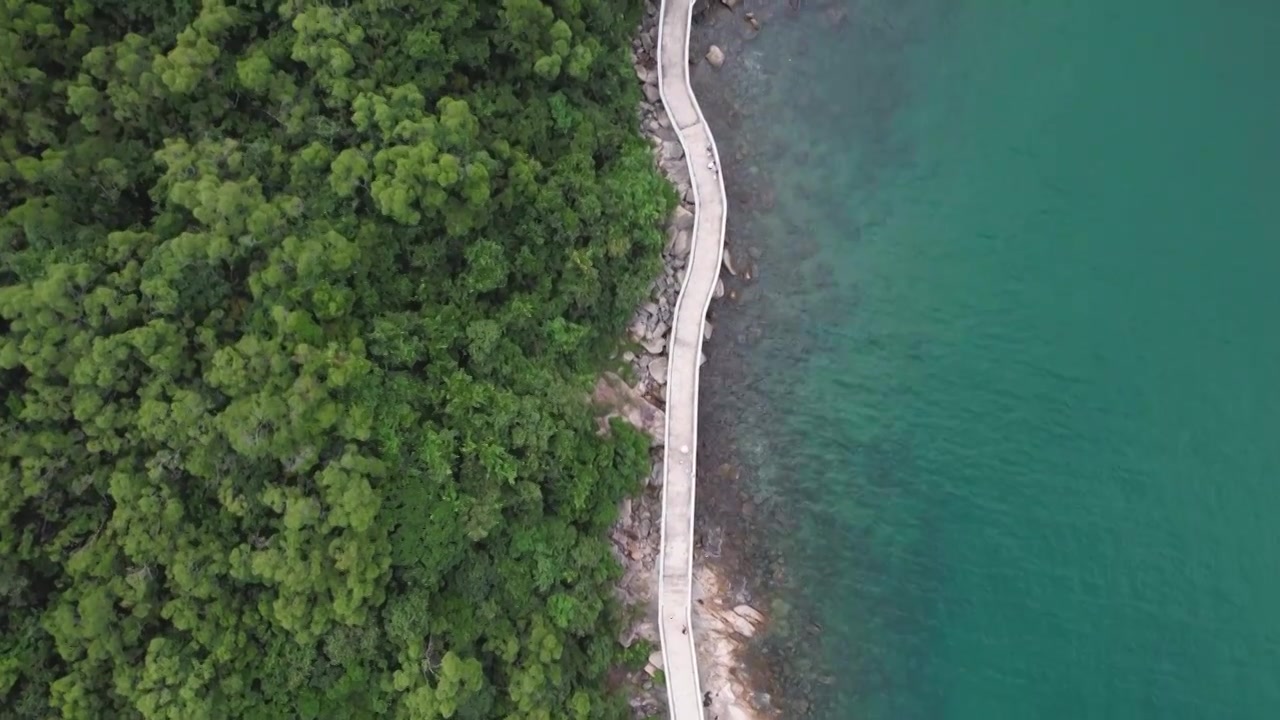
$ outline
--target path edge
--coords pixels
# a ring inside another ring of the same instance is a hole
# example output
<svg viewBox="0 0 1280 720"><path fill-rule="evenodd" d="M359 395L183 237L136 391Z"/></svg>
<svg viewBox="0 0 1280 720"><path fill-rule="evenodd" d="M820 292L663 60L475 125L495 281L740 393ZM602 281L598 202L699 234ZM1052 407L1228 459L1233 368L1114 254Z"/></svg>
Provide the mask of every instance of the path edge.
<svg viewBox="0 0 1280 720"><path fill-rule="evenodd" d="M716 283L711 283L702 303L696 340L699 357L695 360L693 404L693 437L690 451L689 550L686 569L688 579L684 611L694 670L694 680L698 698L702 696L701 679L692 617L693 605L693 557L697 480L697 452L701 362L707 316ZM694 221L690 255L685 266L688 270L684 277L673 313L672 328L673 336L688 296L686 291L695 266L694 258L703 245L697 239L698 217L702 210L701 196L693 164L694 160L678 122L671 112L667 97L667 85L662 63L665 22L668 0L661 0L658 19L658 37L655 51L658 76L658 88L663 107L681 144L690 176L694 207ZM718 279L723 258L728 212L728 205L717 143L691 85L690 71L686 69L684 76L684 89L710 142L716 169L717 188L723 209L716 251L715 271ZM672 448L670 442L670 383L666 391L667 410L664 431L663 483L659 558L657 558L659 617L663 617L664 577L666 542L666 491ZM688 67L694 0L682 0L688 3L684 36L684 62ZM668 645L663 621L658 626L664 661ZM675 700L672 696L672 686L669 680L666 684L669 712L674 712ZM699 716L703 714L699 703Z"/></svg>

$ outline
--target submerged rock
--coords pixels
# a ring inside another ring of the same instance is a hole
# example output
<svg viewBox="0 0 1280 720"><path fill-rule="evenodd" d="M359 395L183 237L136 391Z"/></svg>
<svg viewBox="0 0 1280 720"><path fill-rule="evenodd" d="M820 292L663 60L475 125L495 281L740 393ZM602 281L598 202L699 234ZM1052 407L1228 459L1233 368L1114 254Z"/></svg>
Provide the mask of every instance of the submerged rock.
<svg viewBox="0 0 1280 720"><path fill-rule="evenodd" d="M722 66L725 60L725 56L723 50L719 47L715 45L711 45L706 55L707 61L714 67L718 68Z"/></svg>
<svg viewBox="0 0 1280 720"><path fill-rule="evenodd" d="M730 249L726 247L723 249L722 258L723 264L725 268L732 276L737 277L738 273L734 264Z"/></svg>

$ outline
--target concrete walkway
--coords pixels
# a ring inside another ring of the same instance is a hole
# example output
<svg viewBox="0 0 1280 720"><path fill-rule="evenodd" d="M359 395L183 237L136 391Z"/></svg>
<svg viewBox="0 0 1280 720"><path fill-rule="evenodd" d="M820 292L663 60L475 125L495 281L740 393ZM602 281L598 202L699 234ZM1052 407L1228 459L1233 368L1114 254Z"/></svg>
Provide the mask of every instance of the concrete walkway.
<svg viewBox="0 0 1280 720"><path fill-rule="evenodd" d="M693 0L663 0L659 16L658 63L660 97L682 144L691 175L695 207L695 223L685 278L674 312L673 325L668 342L669 366L666 393L666 438L664 464L662 538L659 562L659 627L671 720L703 720L702 693L698 670L692 614L692 582L699 373L702 341L707 310L718 280L722 257L727 205L719 170L719 157L712 136L689 83L688 47Z"/></svg>

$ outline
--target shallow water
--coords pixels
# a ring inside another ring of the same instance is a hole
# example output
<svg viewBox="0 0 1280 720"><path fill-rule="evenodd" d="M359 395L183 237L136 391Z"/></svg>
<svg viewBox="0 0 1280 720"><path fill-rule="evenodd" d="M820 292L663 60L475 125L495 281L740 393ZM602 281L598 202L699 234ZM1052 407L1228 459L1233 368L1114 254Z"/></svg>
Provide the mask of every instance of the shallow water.
<svg viewBox="0 0 1280 720"><path fill-rule="evenodd" d="M864 0L791 9L748 0L733 14L715 10L695 37L722 43L730 58L719 72L700 64L694 77L725 156L734 201L730 243L751 280L733 284L738 299L715 309L711 364L706 375L707 421L744 469L743 482L790 581L775 588L809 623L780 624L792 645L774 657L785 694L801 695L813 718L1280 718L1280 326L1273 317L1280 268L1280 4L1088 1ZM778 657L827 682L789 682ZM762 17L763 31L752 40L741 13Z"/></svg>

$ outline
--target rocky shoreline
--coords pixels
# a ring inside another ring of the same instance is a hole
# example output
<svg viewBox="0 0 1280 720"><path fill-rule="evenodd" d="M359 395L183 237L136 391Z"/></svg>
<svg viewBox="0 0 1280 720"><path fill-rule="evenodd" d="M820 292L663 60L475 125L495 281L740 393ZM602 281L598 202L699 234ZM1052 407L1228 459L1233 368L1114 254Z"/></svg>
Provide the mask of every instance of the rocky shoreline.
<svg viewBox="0 0 1280 720"><path fill-rule="evenodd" d="M623 681L635 718L667 717L657 625L657 564L661 532L662 445L665 428L666 345L691 246L694 219L692 185L682 147L661 104L656 63L658 4L649 2L633 45L633 65L645 97L638 110L640 127L653 146L656 164L676 190L681 200L670 220L662 273L651 283L649 300L637 309L628 330L628 348L617 358L628 365L629 372L602 374L593 395L595 402L648 434L653 440L653 469L641 495L623 500L611 538L624 572L617 589L618 599L633 611L633 620L618 639L625 648L650 649L644 670L631 672ZM722 720L763 720L774 716L766 696L755 693L744 662L749 641L766 630L770 620L736 592L725 568L699 552L695 568L695 605L694 622L707 717ZM724 282L719 281L713 297L724 297ZM713 327L708 322L703 339L711 339ZM725 266L732 274L733 264L726 250Z"/></svg>

